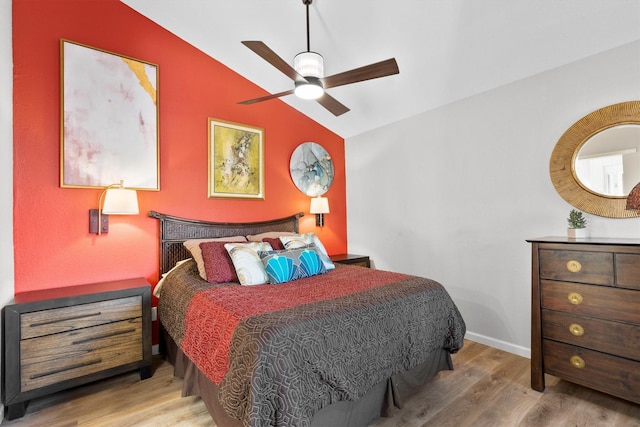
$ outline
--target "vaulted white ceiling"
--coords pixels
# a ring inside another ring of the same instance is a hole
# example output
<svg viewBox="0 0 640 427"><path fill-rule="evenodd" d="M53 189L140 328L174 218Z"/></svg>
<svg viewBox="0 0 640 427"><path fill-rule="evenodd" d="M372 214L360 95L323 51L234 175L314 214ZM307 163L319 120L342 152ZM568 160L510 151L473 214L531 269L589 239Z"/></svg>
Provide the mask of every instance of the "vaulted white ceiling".
<svg viewBox="0 0 640 427"><path fill-rule="evenodd" d="M313 101L299 100L293 94L281 99L334 132L346 138L566 64L640 39L640 0L313 0L310 10L311 50L323 54L326 76L393 57L397 60L401 74L331 89L328 93L352 110L337 118ZM261 40L291 65L295 54L306 50L305 7L301 0L120 0L272 94L293 88L292 81L240 43L244 40ZM265 92L259 91L248 98L263 96Z"/></svg>

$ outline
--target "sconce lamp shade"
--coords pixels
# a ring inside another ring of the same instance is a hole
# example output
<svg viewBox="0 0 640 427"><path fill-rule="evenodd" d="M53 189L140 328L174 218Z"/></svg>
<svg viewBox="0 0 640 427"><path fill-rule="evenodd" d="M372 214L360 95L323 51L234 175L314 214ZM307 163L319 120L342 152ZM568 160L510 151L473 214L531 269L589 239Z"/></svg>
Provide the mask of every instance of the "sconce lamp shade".
<svg viewBox="0 0 640 427"><path fill-rule="evenodd" d="M322 227L324 224L324 214L330 213L329 209L328 198L318 196L311 199L310 208L310 213L316 215L316 226Z"/></svg>
<svg viewBox="0 0 640 427"><path fill-rule="evenodd" d="M106 187L102 192L99 198L98 205L98 209L89 209L89 232L94 233L99 235L108 232L108 214L125 215L135 215L139 213L137 194L135 190L125 188L122 180L117 184L112 184Z"/></svg>
<svg viewBox="0 0 640 427"><path fill-rule="evenodd" d="M135 190L120 188L111 188L106 190L106 191L102 213L105 214L134 215L139 213L137 194Z"/></svg>
<svg viewBox="0 0 640 427"><path fill-rule="evenodd" d="M323 214L330 213L329 208L328 199L324 197L316 197L311 199L310 208L310 214Z"/></svg>
<svg viewBox="0 0 640 427"><path fill-rule="evenodd" d="M638 183L631 191L628 196L627 198L627 202L626 209L629 210L633 210L640 211L640 183Z"/></svg>

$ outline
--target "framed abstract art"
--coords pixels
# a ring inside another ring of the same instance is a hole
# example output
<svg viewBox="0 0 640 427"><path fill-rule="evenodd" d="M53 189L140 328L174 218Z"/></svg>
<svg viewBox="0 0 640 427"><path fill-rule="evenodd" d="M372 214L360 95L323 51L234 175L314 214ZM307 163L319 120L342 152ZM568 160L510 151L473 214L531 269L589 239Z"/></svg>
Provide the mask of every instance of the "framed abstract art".
<svg viewBox="0 0 640 427"><path fill-rule="evenodd" d="M290 175L296 187L304 194L308 196L317 197L322 195L327 192L333 183L334 175L334 166L331 157L324 147L319 144L312 142L306 142L299 145L294 151L291 156L290 163Z"/></svg>
<svg viewBox="0 0 640 427"><path fill-rule="evenodd" d="M60 44L61 54L61 139L60 187L104 187L123 180L128 188L151 190L159 190L158 81L158 66L147 62L62 39Z"/></svg>
<svg viewBox="0 0 640 427"><path fill-rule="evenodd" d="M264 130L256 127L209 118L208 123L209 142L208 151L209 162L208 185L208 197L225 198L264 199Z"/></svg>

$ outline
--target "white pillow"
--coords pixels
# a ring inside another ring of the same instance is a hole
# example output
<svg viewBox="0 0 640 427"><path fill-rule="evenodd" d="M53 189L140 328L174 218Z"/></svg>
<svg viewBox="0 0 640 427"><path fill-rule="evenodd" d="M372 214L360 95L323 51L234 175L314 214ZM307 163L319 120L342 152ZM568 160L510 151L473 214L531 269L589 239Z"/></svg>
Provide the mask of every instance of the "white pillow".
<svg viewBox="0 0 640 427"><path fill-rule="evenodd" d="M154 296L158 298L160 297L160 293L162 286L164 283L166 276L173 271L178 267L185 262L190 260L192 258L187 258L187 259L179 261L175 264L175 266L165 273L163 273L161 278L154 288L153 293Z"/></svg>
<svg viewBox="0 0 640 427"><path fill-rule="evenodd" d="M280 236L280 240L286 249L294 249L306 246L310 244L314 244L318 250L321 259L327 271L335 268L335 266L330 259L326 250L318 237L312 232L309 233L289 236Z"/></svg>
<svg viewBox="0 0 640 427"><path fill-rule="evenodd" d="M255 285L268 283L268 277L257 251L269 251L273 250L270 244L265 242L253 242L251 243L228 243L224 245L228 252L231 258L241 285Z"/></svg>
<svg viewBox="0 0 640 427"><path fill-rule="evenodd" d="M194 239L186 240L183 244L189 251L196 262L200 277L205 280L207 280L205 267L200 247L200 243L207 242L217 241L232 242L248 242L244 236L231 236L229 237L214 238L198 239Z"/></svg>
<svg viewBox="0 0 640 427"><path fill-rule="evenodd" d="M271 238L276 239L282 236L296 235L296 233L290 232L271 231L273 232L267 232L254 235L247 235L246 237L249 242L261 242L265 238Z"/></svg>

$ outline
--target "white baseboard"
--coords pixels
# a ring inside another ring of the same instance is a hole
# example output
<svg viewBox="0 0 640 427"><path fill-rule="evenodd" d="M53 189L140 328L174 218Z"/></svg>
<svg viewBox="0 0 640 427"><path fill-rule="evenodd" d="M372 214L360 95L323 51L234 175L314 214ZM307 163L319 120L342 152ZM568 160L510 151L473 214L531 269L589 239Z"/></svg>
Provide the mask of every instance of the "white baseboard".
<svg viewBox="0 0 640 427"><path fill-rule="evenodd" d="M466 332L465 338L475 342L479 343L495 348L527 358L531 359L531 352L530 348L520 346L493 338L471 332Z"/></svg>
<svg viewBox="0 0 640 427"><path fill-rule="evenodd" d="M152 355L158 355L159 353L159 346L157 343L156 345L152 345Z"/></svg>

